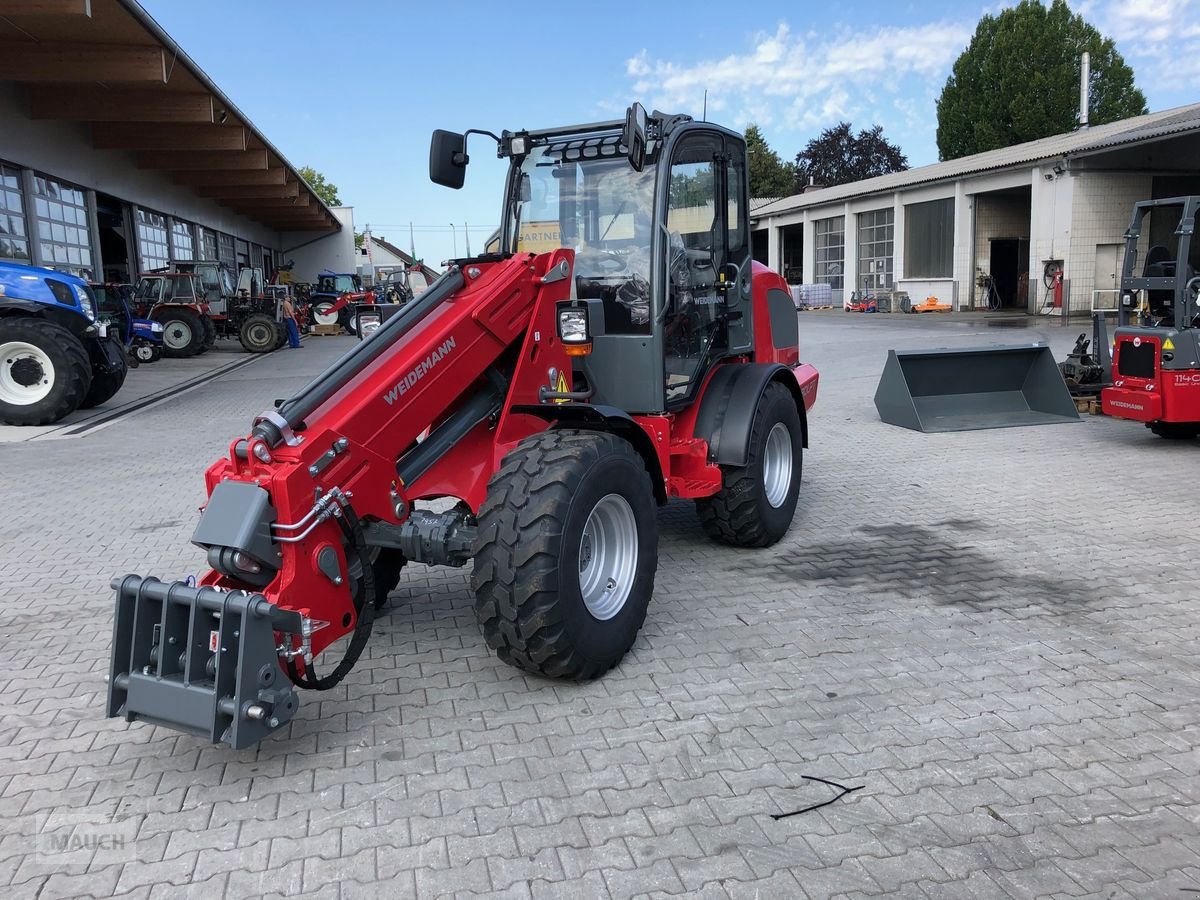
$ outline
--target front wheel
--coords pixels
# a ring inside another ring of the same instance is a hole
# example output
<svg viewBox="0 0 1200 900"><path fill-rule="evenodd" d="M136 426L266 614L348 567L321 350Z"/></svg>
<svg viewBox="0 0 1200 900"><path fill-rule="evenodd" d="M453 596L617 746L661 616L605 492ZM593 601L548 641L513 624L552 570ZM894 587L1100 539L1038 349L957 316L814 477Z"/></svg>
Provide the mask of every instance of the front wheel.
<svg viewBox="0 0 1200 900"><path fill-rule="evenodd" d="M1177 423L1155 422L1150 425L1151 433L1163 438L1173 440L1188 440L1197 438L1200 434L1200 424L1194 423Z"/></svg>
<svg viewBox="0 0 1200 900"><path fill-rule="evenodd" d="M242 324L239 333L239 338L242 345L248 352L260 354L270 352L278 348L280 341L281 329L278 323L265 314L255 314L246 318Z"/></svg>
<svg viewBox="0 0 1200 900"><path fill-rule="evenodd" d="M0 423L14 425L43 425L57 422L78 408L91 386L91 372L86 350L76 336L60 325L40 319L14 318L0 321Z"/></svg>
<svg viewBox="0 0 1200 900"><path fill-rule="evenodd" d="M114 355L118 361L113 371L109 372L94 368L91 385L85 396L79 408L89 409L102 404L116 395L123 385L126 379L129 367L125 354L121 352Z"/></svg>
<svg viewBox="0 0 1200 900"><path fill-rule="evenodd" d="M741 547L765 547L774 544L785 535L795 514L802 473L803 431L795 400L790 391L777 381L767 385L756 406L747 462L745 467L722 466L722 489L714 496L698 500L696 504L701 523L710 537L720 542Z"/></svg>
<svg viewBox="0 0 1200 900"><path fill-rule="evenodd" d="M476 615L487 642L501 660L529 672L552 677L583 680L597 677L617 665L632 645L645 618L657 567L657 527L654 491L643 461L629 442L609 433L560 430L544 432L521 441L506 457L489 483L487 496L479 515L472 582Z"/></svg>

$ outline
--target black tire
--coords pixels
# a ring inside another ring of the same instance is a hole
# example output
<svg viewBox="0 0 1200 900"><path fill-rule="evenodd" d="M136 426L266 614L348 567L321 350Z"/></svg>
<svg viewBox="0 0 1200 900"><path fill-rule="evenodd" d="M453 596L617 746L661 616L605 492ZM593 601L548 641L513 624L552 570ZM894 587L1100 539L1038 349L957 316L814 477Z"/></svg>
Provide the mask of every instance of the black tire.
<svg viewBox="0 0 1200 900"><path fill-rule="evenodd" d="M218 334L215 322L208 316L201 316L201 323L204 330L204 335L203 346L200 352L206 352L214 347L218 336Z"/></svg>
<svg viewBox="0 0 1200 900"><path fill-rule="evenodd" d="M487 496L479 515L472 582L476 615L487 642L500 659L523 670L550 677L584 680L598 677L619 663L633 643L642 624L652 594L657 563L657 522L653 486L641 457L627 441L609 433L565 430L549 431L527 438L506 456L489 482ZM600 596L612 600L612 610L599 608L608 618L598 618L584 601L580 572L581 553L603 563L602 541L589 537L585 550L585 526L600 507L619 509L630 527L622 534L637 554L629 562L624 598L612 596L614 582L608 579Z"/></svg>
<svg viewBox="0 0 1200 900"><path fill-rule="evenodd" d="M345 331L350 334L357 336L357 312L353 304L350 304L340 310L339 315L339 322Z"/></svg>
<svg viewBox="0 0 1200 900"><path fill-rule="evenodd" d="M786 534L794 517L802 475L803 431L795 400L790 391L777 381L767 385L756 406L750 441L748 463L745 467L722 466L723 487L716 495L696 501L698 515L707 534L716 541L739 547L765 547L774 544ZM787 471L776 467L769 471L764 463L771 434L781 424L786 431L791 451L790 479L784 492L772 494L767 485L769 478L778 491L779 481L771 477L775 471ZM772 502L778 496L778 505Z"/></svg>
<svg viewBox="0 0 1200 900"><path fill-rule="evenodd" d="M1192 423L1174 423L1156 422L1149 425L1152 433L1160 437L1171 440L1191 440L1200 436L1200 424Z"/></svg>
<svg viewBox="0 0 1200 900"><path fill-rule="evenodd" d="M77 409L91 386L91 371L86 350L78 338L63 326L38 318L9 318L0 321L0 423L12 425L43 425L57 422ZM21 396L38 381L48 389L43 397L31 392L28 397Z"/></svg>
<svg viewBox="0 0 1200 900"><path fill-rule="evenodd" d="M91 385L79 408L90 409L103 403L115 396L123 385L128 373L128 362L123 352L117 354L120 364L115 372L106 372L93 370Z"/></svg>
<svg viewBox="0 0 1200 900"><path fill-rule="evenodd" d="M276 321L264 314L253 314L244 320L239 331L239 340L243 347L251 353L267 353L278 349L281 329Z"/></svg>
<svg viewBox="0 0 1200 900"><path fill-rule="evenodd" d="M373 601L376 610L380 610L386 605L389 595L397 586L402 569L406 562L405 558L399 550L392 548L381 548L373 564L373 571L375 583L375 594Z"/></svg>
<svg viewBox="0 0 1200 900"><path fill-rule="evenodd" d="M163 323L164 355L170 358L189 358L203 352L206 331L199 315L191 309L174 307L168 309L152 311L152 319Z"/></svg>

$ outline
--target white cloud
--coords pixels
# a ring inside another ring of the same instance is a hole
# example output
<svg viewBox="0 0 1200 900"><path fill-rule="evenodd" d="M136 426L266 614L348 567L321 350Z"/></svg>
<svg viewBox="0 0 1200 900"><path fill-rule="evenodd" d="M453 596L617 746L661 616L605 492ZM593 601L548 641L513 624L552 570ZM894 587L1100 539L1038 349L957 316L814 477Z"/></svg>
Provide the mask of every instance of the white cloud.
<svg viewBox="0 0 1200 900"><path fill-rule="evenodd" d="M927 96L932 88L940 89L955 58L965 47L976 23L942 21L913 26L868 28L841 26L831 31L796 33L784 22L773 31L755 34L748 49L715 60L683 63L651 56L645 49L626 62L634 93L662 109L698 113L707 89L709 111L728 111L722 122L740 128L752 121L772 130L809 133L847 118L864 127L879 121L888 126L890 120L912 120L912 109L901 106L898 115L890 115L904 95ZM934 116L931 106L926 123Z"/></svg>

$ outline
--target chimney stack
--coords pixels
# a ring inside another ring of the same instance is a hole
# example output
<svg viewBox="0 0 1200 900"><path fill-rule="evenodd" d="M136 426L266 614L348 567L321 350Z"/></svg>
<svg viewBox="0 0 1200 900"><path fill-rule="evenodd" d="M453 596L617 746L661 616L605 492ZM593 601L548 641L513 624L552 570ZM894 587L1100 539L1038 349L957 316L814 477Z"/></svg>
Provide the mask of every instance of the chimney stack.
<svg viewBox="0 0 1200 900"><path fill-rule="evenodd" d="M1090 74L1090 54L1086 51L1082 54L1081 65L1080 106L1080 128L1087 128L1089 124L1089 96Z"/></svg>

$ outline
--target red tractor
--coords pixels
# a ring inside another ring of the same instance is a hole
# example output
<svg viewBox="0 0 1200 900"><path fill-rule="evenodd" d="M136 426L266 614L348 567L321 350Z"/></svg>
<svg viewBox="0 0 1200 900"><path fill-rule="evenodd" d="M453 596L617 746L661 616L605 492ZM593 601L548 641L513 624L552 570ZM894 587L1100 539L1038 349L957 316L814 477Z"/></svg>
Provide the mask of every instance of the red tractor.
<svg viewBox="0 0 1200 900"><path fill-rule="evenodd" d="M209 500L192 537L212 568L195 584L130 575L114 580L116 605L107 712L246 747L289 722L298 707L296 688L329 689L353 667L369 637L373 621L406 564L471 565L476 614L487 643L503 661L540 676L593 679L619 663L636 639L652 596L657 566L657 507L676 497L693 500L704 528L713 539L739 547L767 547L785 536L796 509L818 372L798 359L797 315L783 278L750 260L746 142L732 131L682 115L647 114L636 104L623 120L492 136L509 164L500 251L460 261L315 380L258 417L205 474ZM465 135L436 131L431 145L430 176L438 184L461 188L468 162ZM320 676L321 653L348 634L339 663Z"/></svg>
<svg viewBox="0 0 1200 900"><path fill-rule="evenodd" d="M313 324L325 326L338 325L351 334L357 334L357 309L359 304L375 304L376 298L374 291L364 290L361 278L356 274L325 272L318 274L317 282L308 299Z"/></svg>
<svg viewBox="0 0 1200 900"><path fill-rule="evenodd" d="M131 302L136 316L157 321L163 325L163 350L167 357L188 358L205 352L213 347L218 335L200 276L194 273L155 272L139 276Z"/></svg>

